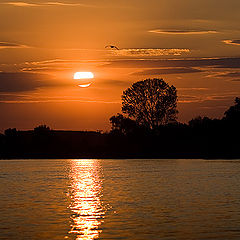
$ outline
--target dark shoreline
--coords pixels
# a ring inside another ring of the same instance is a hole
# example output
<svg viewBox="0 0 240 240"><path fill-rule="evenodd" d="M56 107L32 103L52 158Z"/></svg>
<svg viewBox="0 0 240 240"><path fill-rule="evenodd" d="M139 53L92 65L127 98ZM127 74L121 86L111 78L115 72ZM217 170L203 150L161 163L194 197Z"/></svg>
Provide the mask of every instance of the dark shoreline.
<svg viewBox="0 0 240 240"><path fill-rule="evenodd" d="M92 159L189 159L240 159L240 150L239 145L240 127L238 121L217 120L205 119L200 118L188 124L177 123L160 126L154 130L148 129L141 126L127 128L124 124L124 128L116 129L108 133L103 133L99 131L70 131L52 130L45 126L41 126L29 131L21 131L14 129L7 129L4 134L0 134L0 159Z"/></svg>
<svg viewBox="0 0 240 240"><path fill-rule="evenodd" d="M158 156L154 157L150 156L121 156L123 157L115 156L107 156L109 157L103 156L77 155L59 156L61 155L57 156L27 156L29 157L23 156L18 156L12 157L14 156L8 156L0 157L0 160L44 160L51 159L49 160L66 159L104 159L109 160L107 159L122 160L132 160L136 159L149 160L179 160L183 159L188 160L240 160L240 157L214 157L208 158L210 157L191 156L187 157L181 156L170 156L172 157L166 156L162 157Z"/></svg>

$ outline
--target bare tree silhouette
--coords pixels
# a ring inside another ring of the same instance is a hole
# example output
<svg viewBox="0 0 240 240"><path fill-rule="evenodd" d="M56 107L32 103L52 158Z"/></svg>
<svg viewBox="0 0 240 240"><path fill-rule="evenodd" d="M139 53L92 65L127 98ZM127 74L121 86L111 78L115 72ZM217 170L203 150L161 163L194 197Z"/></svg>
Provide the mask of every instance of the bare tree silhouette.
<svg viewBox="0 0 240 240"><path fill-rule="evenodd" d="M143 124L151 129L153 129L161 125L167 124L173 121L176 121L178 111L176 110L177 104L177 92L175 86L170 86L162 79L148 79L134 83L131 87L124 91L122 97L122 112L127 114L130 118L134 118L139 124Z"/></svg>

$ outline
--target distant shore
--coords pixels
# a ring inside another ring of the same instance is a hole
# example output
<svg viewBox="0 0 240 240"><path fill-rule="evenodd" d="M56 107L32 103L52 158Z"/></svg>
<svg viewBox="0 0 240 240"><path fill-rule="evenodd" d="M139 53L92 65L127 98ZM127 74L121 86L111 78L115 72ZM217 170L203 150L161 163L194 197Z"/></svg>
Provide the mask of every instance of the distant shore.
<svg viewBox="0 0 240 240"><path fill-rule="evenodd" d="M182 156L184 155L178 156L172 156L174 155L168 156L137 156L139 155L133 156L134 155L128 156L118 156L114 155L110 156L96 155L74 155L68 154L70 155L58 155L54 156L50 155L41 155L35 156L37 155L19 156L2 156L1 155L0 160L40 160L53 159L51 160L60 159L109 159L122 160L127 159L125 160L132 159L136 159L163 160L168 159L172 160L179 159L191 159L196 160L200 159L209 160L239 160L240 156L238 157L225 157L219 156L214 157L198 156Z"/></svg>

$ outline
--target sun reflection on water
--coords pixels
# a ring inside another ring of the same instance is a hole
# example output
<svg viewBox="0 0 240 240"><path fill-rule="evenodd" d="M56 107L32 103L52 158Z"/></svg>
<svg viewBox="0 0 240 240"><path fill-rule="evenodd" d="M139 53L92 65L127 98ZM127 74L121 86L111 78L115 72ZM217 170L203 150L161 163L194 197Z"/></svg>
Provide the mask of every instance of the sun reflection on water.
<svg viewBox="0 0 240 240"><path fill-rule="evenodd" d="M71 160L71 192L71 201L70 208L72 212L71 220L72 220L71 230L68 234L76 236L75 240L89 240L98 239L101 232L100 226L103 221L105 213L103 208L101 204L101 198L102 184L100 176L101 172L101 168L100 164L98 160Z"/></svg>

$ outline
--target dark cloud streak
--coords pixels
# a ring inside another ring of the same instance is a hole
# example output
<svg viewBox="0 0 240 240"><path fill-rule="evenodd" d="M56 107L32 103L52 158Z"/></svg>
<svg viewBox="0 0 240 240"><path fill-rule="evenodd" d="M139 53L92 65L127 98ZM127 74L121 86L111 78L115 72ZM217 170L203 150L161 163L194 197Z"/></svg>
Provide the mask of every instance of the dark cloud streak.
<svg viewBox="0 0 240 240"><path fill-rule="evenodd" d="M46 87L55 86L57 85L57 83L53 81L51 76L46 74L29 73L17 72L0 72L0 92L10 93L11 92L17 92L32 91L42 87Z"/></svg>
<svg viewBox="0 0 240 240"><path fill-rule="evenodd" d="M17 43L8 42L0 41L0 49L2 49L6 48L4 49L9 48L27 48L27 46L26 45L22 45Z"/></svg>
<svg viewBox="0 0 240 240"><path fill-rule="evenodd" d="M176 29L156 29L148 31L151 33L162 34L206 34L219 33L215 30L192 30Z"/></svg>
<svg viewBox="0 0 240 240"><path fill-rule="evenodd" d="M135 60L119 60L111 61L108 63L101 66L101 67L120 68L155 68L176 67L190 68L193 67L204 67L225 68L240 68L240 58L202 58L198 59L173 59L175 60L169 59L163 59L159 60L147 59L141 60L143 59Z"/></svg>
<svg viewBox="0 0 240 240"><path fill-rule="evenodd" d="M223 40L224 43L230 45L235 45L240 46L240 40L238 39L236 40Z"/></svg>

